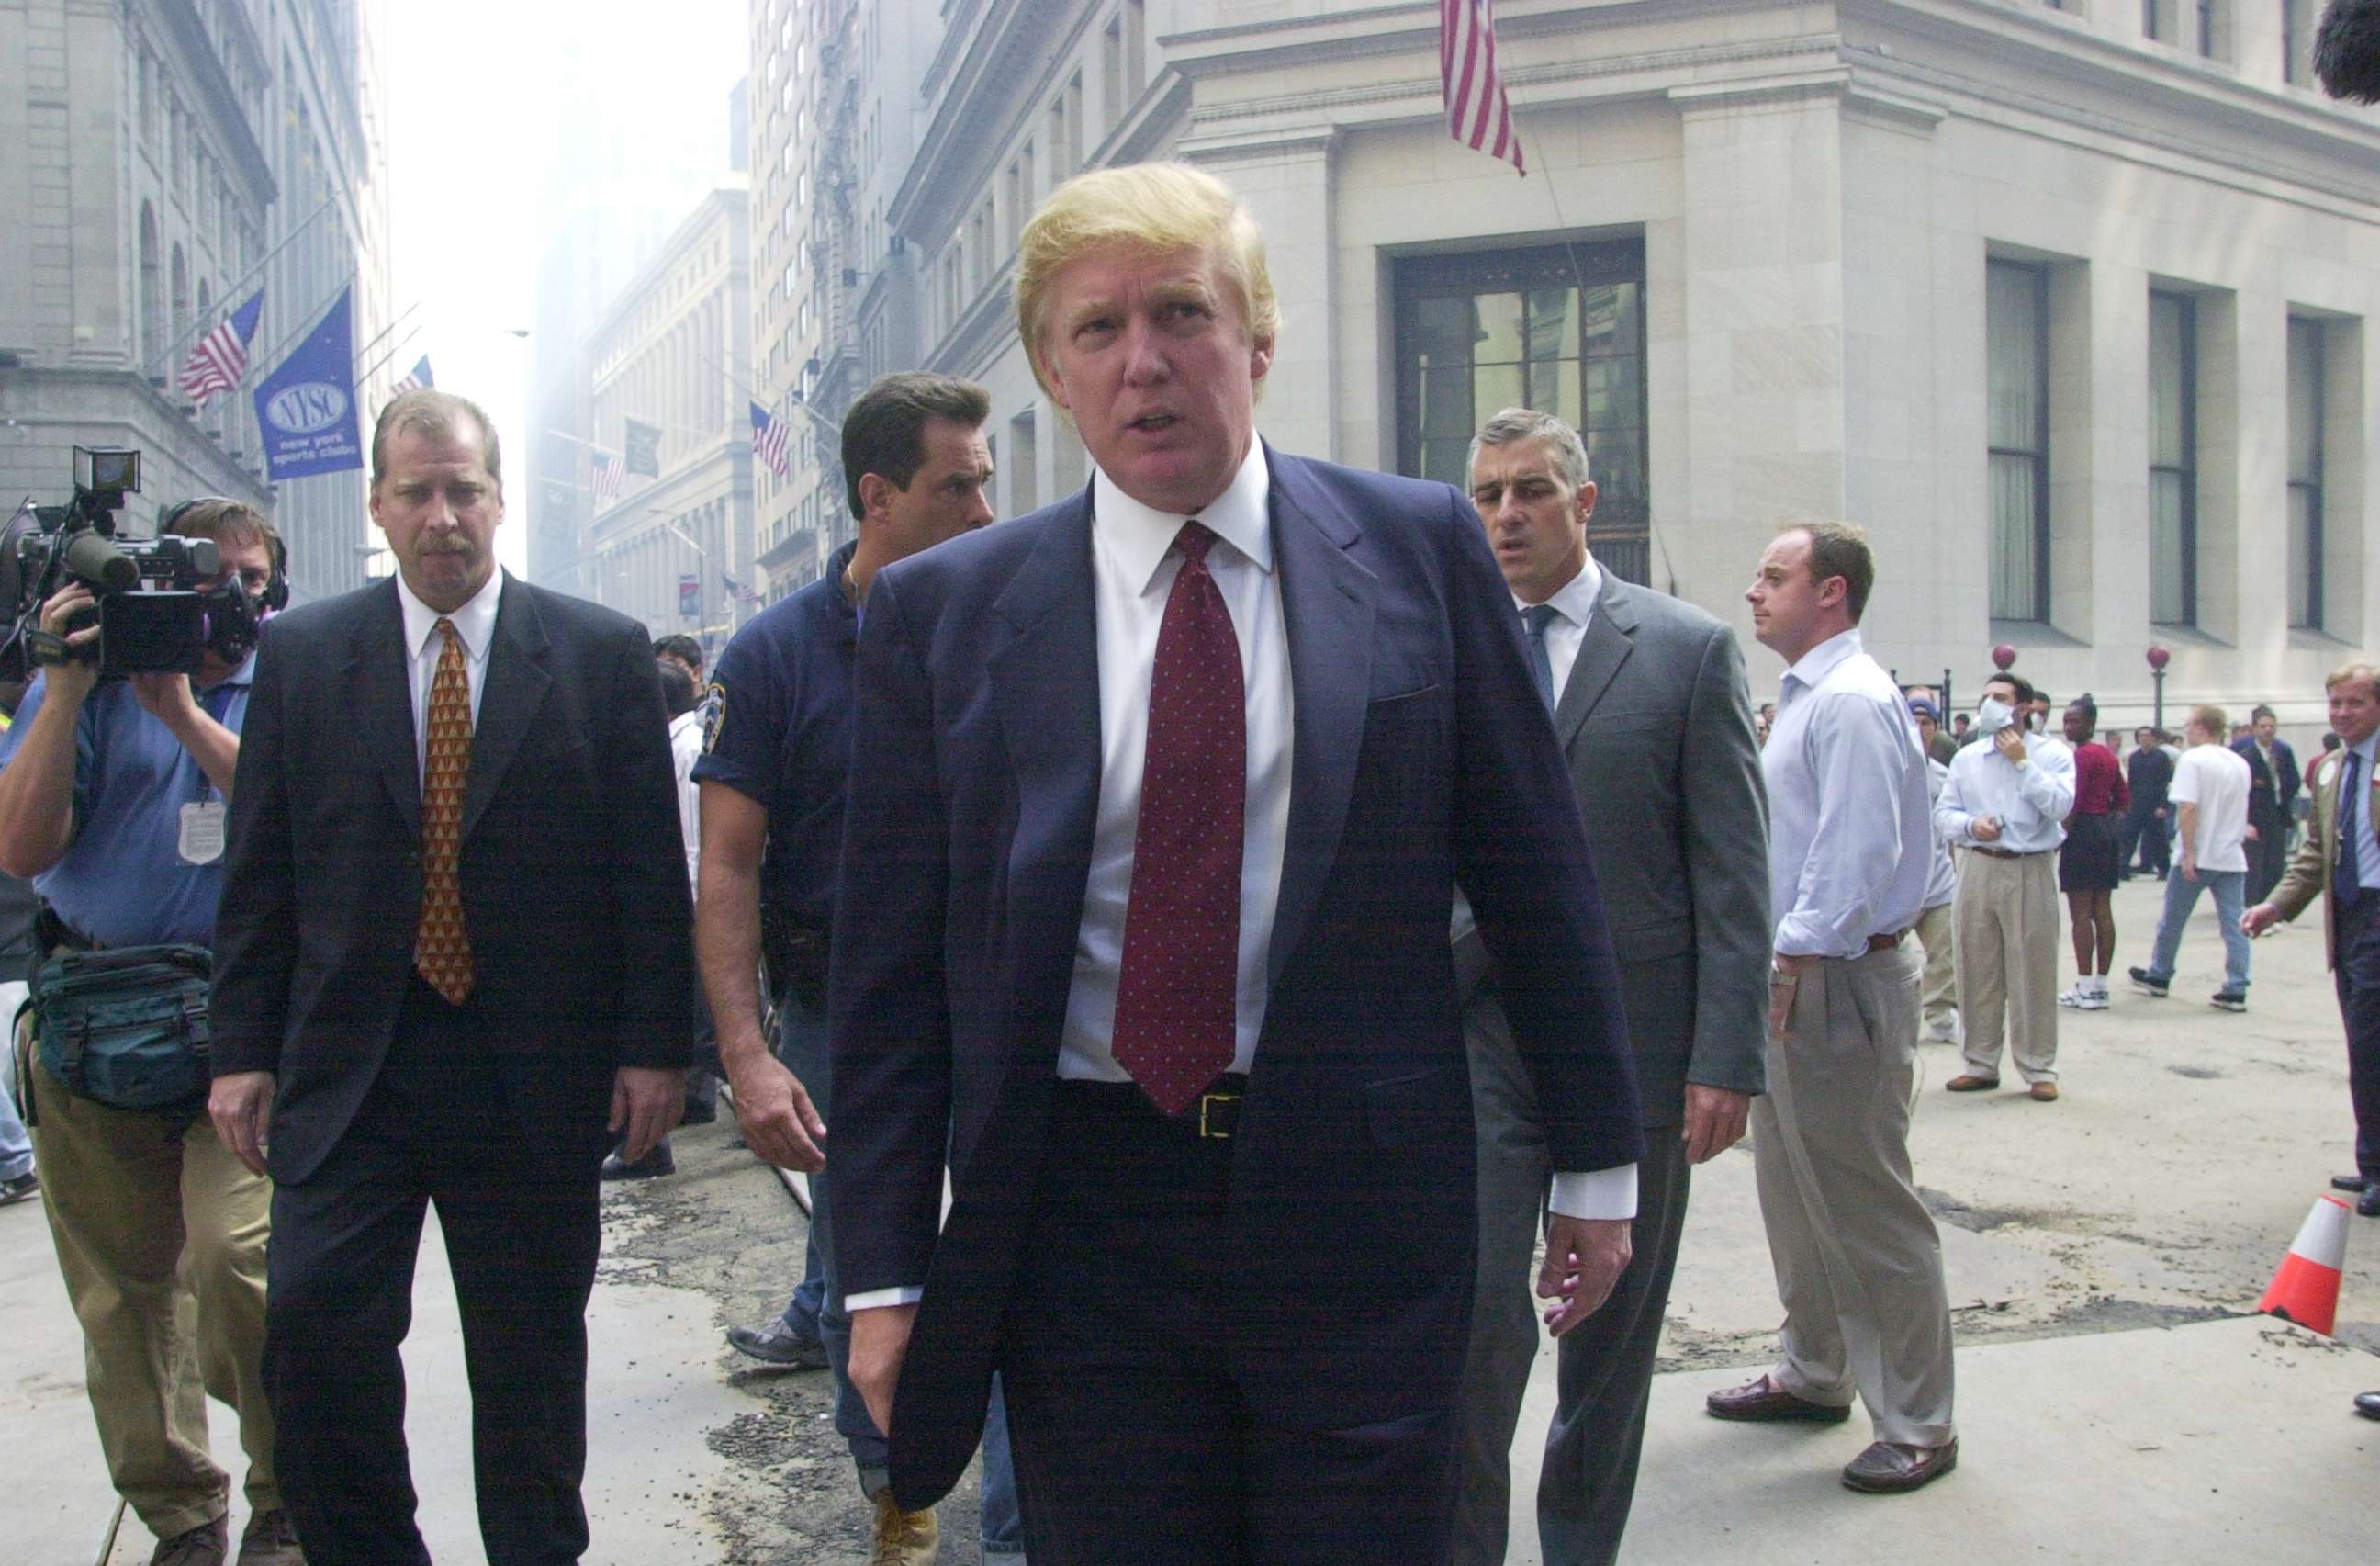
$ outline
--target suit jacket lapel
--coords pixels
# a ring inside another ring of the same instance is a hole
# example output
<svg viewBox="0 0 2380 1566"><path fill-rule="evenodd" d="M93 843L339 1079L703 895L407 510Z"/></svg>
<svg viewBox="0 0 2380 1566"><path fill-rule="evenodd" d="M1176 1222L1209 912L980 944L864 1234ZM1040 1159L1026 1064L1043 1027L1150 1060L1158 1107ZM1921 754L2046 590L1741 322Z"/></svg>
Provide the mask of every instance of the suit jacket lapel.
<svg viewBox="0 0 2380 1566"><path fill-rule="evenodd" d="M394 578L382 583L368 602L340 683L352 704L349 709L409 837L418 841L420 834L420 780L415 725L402 609Z"/></svg>
<svg viewBox="0 0 2380 1566"><path fill-rule="evenodd" d="M460 838L467 841L499 786L552 682L543 666L547 645L533 602L524 584L507 580L500 592L498 611L473 738L460 826Z"/></svg>
<svg viewBox="0 0 2380 1566"><path fill-rule="evenodd" d="M1295 950L1335 857L1353 789L1367 716L1378 579L1352 553L1363 536L1354 520L1330 508L1303 480L1301 464L1267 447L1271 478L1270 523L1281 591L1294 703L1292 790L1281 881L1269 948L1268 980L1277 983L1288 958Z"/></svg>
<svg viewBox="0 0 2380 1566"><path fill-rule="evenodd" d="M1607 571L1578 654L1555 711L1554 721L1560 742L1566 751L1576 737L1619 670L1632 654L1636 619L1618 591L1618 580Z"/></svg>
<svg viewBox="0 0 2380 1566"><path fill-rule="evenodd" d="M1011 916L1016 928L1050 931L1050 938L1029 948L1032 969L1014 975L1016 995L1029 997L1048 1013L1018 1035L1055 1043L1061 1030L1092 850L1102 768L1099 657L1091 558L1091 509L1087 488L1055 517L994 606L1012 633L986 660L1017 795L1015 835L1009 852Z"/></svg>

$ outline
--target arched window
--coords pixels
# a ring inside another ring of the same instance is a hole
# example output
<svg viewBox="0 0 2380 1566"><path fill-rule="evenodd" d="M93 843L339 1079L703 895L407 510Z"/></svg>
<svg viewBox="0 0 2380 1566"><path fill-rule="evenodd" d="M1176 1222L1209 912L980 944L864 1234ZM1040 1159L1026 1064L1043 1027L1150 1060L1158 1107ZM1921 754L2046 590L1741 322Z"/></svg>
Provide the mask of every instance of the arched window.
<svg viewBox="0 0 2380 1566"><path fill-rule="evenodd" d="M177 240L172 247L170 267L171 310L172 330L177 338L187 336L190 323L190 279L183 248Z"/></svg>
<svg viewBox="0 0 2380 1566"><path fill-rule="evenodd" d="M140 357L145 361L164 350L164 299L157 223L152 204L143 201L139 221L140 300Z"/></svg>

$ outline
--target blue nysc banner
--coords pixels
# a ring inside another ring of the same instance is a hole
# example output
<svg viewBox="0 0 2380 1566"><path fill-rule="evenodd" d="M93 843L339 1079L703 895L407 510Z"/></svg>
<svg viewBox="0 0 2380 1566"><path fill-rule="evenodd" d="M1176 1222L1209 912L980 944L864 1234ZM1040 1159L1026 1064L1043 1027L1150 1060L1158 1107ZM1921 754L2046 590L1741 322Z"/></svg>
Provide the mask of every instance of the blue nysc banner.
<svg viewBox="0 0 2380 1566"><path fill-rule="evenodd" d="M342 294L310 335L254 392L254 403L271 482L359 469L364 465L354 389L350 288Z"/></svg>

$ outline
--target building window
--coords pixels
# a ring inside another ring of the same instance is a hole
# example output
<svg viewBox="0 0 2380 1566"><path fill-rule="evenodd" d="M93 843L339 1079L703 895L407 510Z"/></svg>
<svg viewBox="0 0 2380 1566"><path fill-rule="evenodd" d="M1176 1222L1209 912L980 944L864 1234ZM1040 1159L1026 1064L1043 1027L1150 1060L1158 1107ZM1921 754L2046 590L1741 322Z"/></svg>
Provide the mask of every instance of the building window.
<svg viewBox="0 0 2380 1566"><path fill-rule="evenodd" d="M2315 31L2313 14L2314 0L2281 0L2282 52L2283 80L2287 84L2303 86L2312 80L2312 48Z"/></svg>
<svg viewBox="0 0 2380 1566"><path fill-rule="evenodd" d="M2324 500L2325 349L2324 325L2318 321L2292 316L2288 322L2288 558L2289 625L2318 630L2324 626Z"/></svg>
<svg viewBox="0 0 2380 1566"><path fill-rule="evenodd" d="M2216 0L2192 0L2193 26L2193 44L2197 54L2210 59L2218 56L2218 22Z"/></svg>
<svg viewBox="0 0 2380 1566"><path fill-rule="evenodd" d="M2174 4L2177 0L2142 0L2142 30L2144 36L2153 41L2168 41L2170 30L2164 14L2164 8Z"/></svg>
<svg viewBox="0 0 2380 1566"><path fill-rule="evenodd" d="M1588 535L1600 562L1628 581L1649 580L1649 495L1646 475L1643 244L1629 240L1405 258L1394 263L1398 471L1468 488L1468 446L1477 427L1500 409L1518 405L1557 414L1581 429L1600 495Z"/></svg>
<svg viewBox="0 0 2380 1566"><path fill-rule="evenodd" d="M1002 466L1007 473L1008 516L1014 517L1026 515L1038 508L1037 463L1036 414L1032 409L1014 415L1009 422L1008 456Z"/></svg>
<svg viewBox="0 0 2380 1566"><path fill-rule="evenodd" d="M2196 624L2197 593L2196 545L2196 303L2190 296L2160 290L2151 292L2149 356L2151 619L2154 623L2189 626Z"/></svg>
<svg viewBox="0 0 2380 1566"><path fill-rule="evenodd" d="M1989 557L1989 614L1995 619L2046 621L2049 618L2050 543L2047 312L2047 268L2035 264L1992 261L1986 266L1987 423L1990 508Z"/></svg>

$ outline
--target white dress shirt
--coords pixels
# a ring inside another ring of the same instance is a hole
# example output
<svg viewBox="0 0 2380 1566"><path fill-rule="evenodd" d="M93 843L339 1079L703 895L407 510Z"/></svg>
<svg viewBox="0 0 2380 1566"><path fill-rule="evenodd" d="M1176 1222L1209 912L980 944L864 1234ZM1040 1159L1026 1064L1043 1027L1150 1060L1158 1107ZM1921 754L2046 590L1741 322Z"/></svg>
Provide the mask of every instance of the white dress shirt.
<svg viewBox="0 0 2380 1566"><path fill-rule="evenodd" d="M1955 899L1957 880L1956 869L1947 840L1943 838L1937 820L1931 823L1935 846L1931 869L1923 905L1925 911L1948 905ZM1929 794L1929 817L1938 802L1949 777L1949 765L1929 757L1927 762Z"/></svg>
<svg viewBox="0 0 2380 1566"><path fill-rule="evenodd" d="M2073 809L2076 787L2074 752L2064 741L2041 735L2026 735L2027 760L2022 766L2001 754L1993 738L1981 739L1958 751L1949 765L1949 776L1934 813L1945 840L1965 847L1985 847L2008 853L2031 854L2054 850L2065 841L2064 821ZM1973 836L1973 825L1978 816L1992 816L2000 825L2001 836L1986 845Z"/></svg>
<svg viewBox="0 0 2380 1566"><path fill-rule="evenodd" d="M504 574L499 567L481 589L454 613L443 617L420 600L399 575L395 580L403 616L419 777L426 773L428 706L436 670L444 644L435 627L441 617L451 620L464 645L470 712L475 735Z"/></svg>
<svg viewBox="0 0 2380 1566"><path fill-rule="evenodd" d="M703 709L698 707L671 719L669 732L676 784L680 823L690 883L698 892L699 835L699 787L692 774L703 752Z"/></svg>
<svg viewBox="0 0 2380 1566"><path fill-rule="evenodd" d="M1154 665L1161 620L1182 558L1172 547L1187 517L1152 511L1095 471L1093 484L1092 559L1102 753L1094 838L1058 1064L1060 1077L1121 1083L1133 1080L1112 1055L1112 1035L1141 800ZM1229 488L1196 517L1221 543L1206 556L1238 642L1245 697L1246 765L1233 1072L1249 1071L1269 1001L1269 945L1286 847L1293 744L1293 702L1285 621L1269 528L1269 476L1261 443L1254 440Z"/></svg>
<svg viewBox="0 0 2380 1566"><path fill-rule="evenodd" d="M1771 887L1777 953L1849 959L1864 955L1870 936L1910 930L1922 910L1937 846L1927 814L1928 788L1925 759L1901 691L1864 649L1855 628L1823 642L1786 671L1762 765L1769 797Z"/></svg>
<svg viewBox="0 0 2380 1566"><path fill-rule="evenodd" d="M1548 624L1545 636L1551 674L1550 689L1557 707L1579 653L1603 584L1603 574L1591 554L1586 557L1582 570L1544 603L1557 611ZM1516 610L1529 607L1515 595Z"/></svg>

